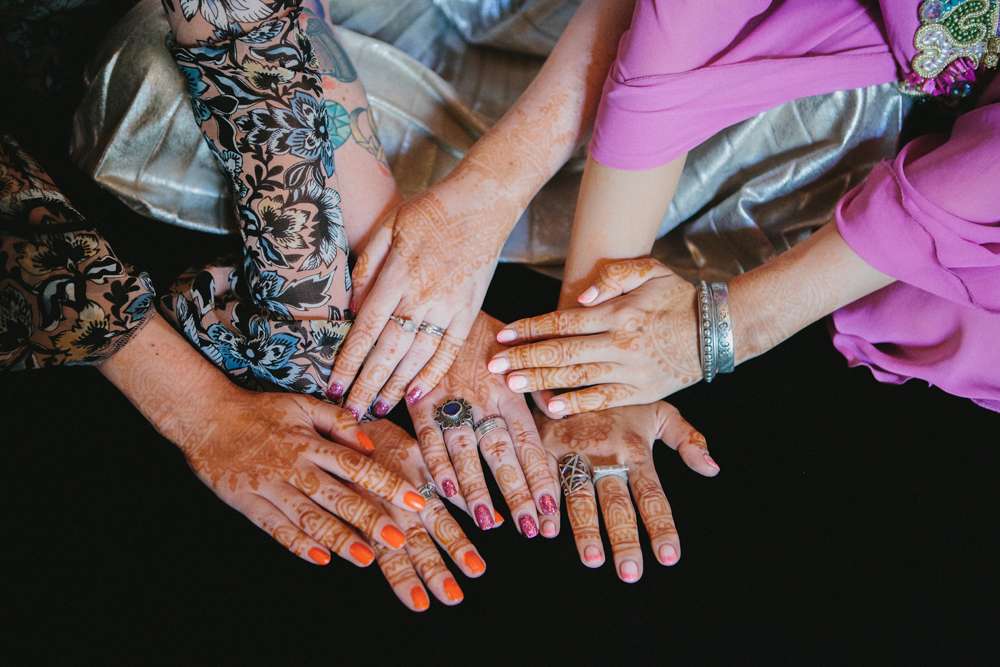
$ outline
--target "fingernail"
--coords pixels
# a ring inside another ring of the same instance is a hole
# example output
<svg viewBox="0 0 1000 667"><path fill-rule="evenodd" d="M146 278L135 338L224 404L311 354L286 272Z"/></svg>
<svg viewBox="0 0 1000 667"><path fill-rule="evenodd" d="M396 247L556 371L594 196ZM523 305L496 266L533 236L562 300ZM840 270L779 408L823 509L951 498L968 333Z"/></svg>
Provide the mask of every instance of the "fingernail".
<svg viewBox="0 0 1000 667"><path fill-rule="evenodd" d="M405 505L415 511L419 511L424 509L426 505L425 499L417 493L408 490L404 495L403 499Z"/></svg>
<svg viewBox="0 0 1000 667"><path fill-rule="evenodd" d="M554 413L562 412L566 407L565 402L560 400L553 400L548 403L548 408L550 412L556 412Z"/></svg>
<svg viewBox="0 0 1000 667"><path fill-rule="evenodd" d="M412 388L407 394L405 398L408 405L414 405L423 395L423 390L420 388Z"/></svg>
<svg viewBox="0 0 1000 667"><path fill-rule="evenodd" d="M602 561L603 557L599 548L593 545L588 545L584 551L584 558L587 563L596 563Z"/></svg>
<svg viewBox="0 0 1000 667"><path fill-rule="evenodd" d="M357 433L356 438L360 447L368 452L373 452L375 449L375 445L371 438L362 430L358 430Z"/></svg>
<svg viewBox="0 0 1000 667"><path fill-rule="evenodd" d="M638 580L639 576L638 564L631 560L624 560L619 567L619 573L622 580L630 583Z"/></svg>
<svg viewBox="0 0 1000 667"><path fill-rule="evenodd" d="M720 467L709 454L703 454L704 459L709 466L714 468L719 471Z"/></svg>
<svg viewBox="0 0 1000 667"><path fill-rule="evenodd" d="M485 571L486 566L481 557L474 551L470 551L465 554L463 559L469 571L475 574L480 574Z"/></svg>
<svg viewBox="0 0 1000 667"><path fill-rule="evenodd" d="M509 329L504 329L497 333L497 342L507 342L515 340L517 338L517 334L513 330Z"/></svg>
<svg viewBox="0 0 1000 667"><path fill-rule="evenodd" d="M489 372L500 373L504 372L510 368L510 364L508 359L503 357L496 357L489 362L488 367Z"/></svg>
<svg viewBox="0 0 1000 667"><path fill-rule="evenodd" d="M461 589L457 583L453 578L450 577L445 580L444 585L445 593L449 600L454 601L461 601L464 599L464 595Z"/></svg>
<svg viewBox="0 0 1000 667"><path fill-rule="evenodd" d="M524 537L529 538L534 538L538 533L538 527L534 519L531 516L523 515L519 518L518 522L520 529Z"/></svg>
<svg viewBox="0 0 1000 667"><path fill-rule="evenodd" d="M308 557L317 564L324 566L329 564L331 560L330 554L324 550L317 547L311 547L308 552Z"/></svg>
<svg viewBox="0 0 1000 667"><path fill-rule="evenodd" d="M357 409L353 407L349 407L347 408L354 417L356 421L360 423L361 419L361 415Z"/></svg>
<svg viewBox="0 0 1000 667"><path fill-rule="evenodd" d="M521 375L510 375L508 378L508 385L511 390L518 391L526 388L528 384L528 381L526 377Z"/></svg>
<svg viewBox="0 0 1000 667"><path fill-rule="evenodd" d="M338 399L342 397L345 393L345 389L344 385L338 382L335 382L327 389L326 394L328 398L334 399Z"/></svg>
<svg viewBox="0 0 1000 667"><path fill-rule="evenodd" d="M547 538L552 538L556 536L558 531L555 522L551 520L546 519L542 521L541 530L542 535Z"/></svg>
<svg viewBox="0 0 1000 667"><path fill-rule="evenodd" d="M540 508L545 515L554 515L558 512L558 508L553 497L549 494L545 494L540 497L539 502Z"/></svg>
<svg viewBox="0 0 1000 667"><path fill-rule="evenodd" d="M598 288L591 286L586 290L578 296L578 302L583 303L589 303L595 299L598 295Z"/></svg>
<svg viewBox="0 0 1000 667"><path fill-rule="evenodd" d="M446 497L453 497L457 493L457 489L454 482L452 480L448 479L442 482L442 489Z"/></svg>
<svg viewBox="0 0 1000 667"><path fill-rule="evenodd" d="M379 417L384 417L390 410L390 405L385 401L380 399L375 403L374 410L374 414Z"/></svg>
<svg viewBox="0 0 1000 667"><path fill-rule="evenodd" d="M414 586L411 590L411 598L414 608L419 611L423 611L429 608L430 601L426 592L421 586Z"/></svg>
<svg viewBox="0 0 1000 667"><path fill-rule="evenodd" d="M484 504L480 504L475 507L474 513L477 523L482 530L487 530L494 527L495 523L490 511Z"/></svg>
<svg viewBox="0 0 1000 667"><path fill-rule="evenodd" d="M392 525L386 525L381 532L382 539L393 548L397 549L403 546L405 542L405 536L398 528Z"/></svg>
<svg viewBox="0 0 1000 667"><path fill-rule="evenodd" d="M677 553L673 546L666 544L668 545L663 545L659 548L658 552L661 563L665 565L672 565L677 562L678 558Z"/></svg>
<svg viewBox="0 0 1000 667"><path fill-rule="evenodd" d="M374 559L374 553L370 547L362 543L356 542L349 547L349 552L354 559L366 566L370 564Z"/></svg>
<svg viewBox="0 0 1000 667"><path fill-rule="evenodd" d="M498 526L502 525L505 521L501 514L495 510L494 511L494 518L496 526Z"/></svg>

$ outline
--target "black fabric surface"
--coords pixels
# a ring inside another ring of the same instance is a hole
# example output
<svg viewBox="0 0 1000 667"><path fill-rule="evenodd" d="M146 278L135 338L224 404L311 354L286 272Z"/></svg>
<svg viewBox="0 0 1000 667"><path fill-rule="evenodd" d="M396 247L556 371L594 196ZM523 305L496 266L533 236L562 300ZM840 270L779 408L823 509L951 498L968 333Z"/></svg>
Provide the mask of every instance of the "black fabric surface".
<svg viewBox="0 0 1000 667"><path fill-rule="evenodd" d="M452 610L435 603L425 615L411 614L398 603L374 566L365 572L336 561L324 570L301 562L220 501L189 472L182 458L92 368L0 376L0 404L3 416L2 521L8 535L0 555L3 573L0 663L236 665L559 664L818 662L923 662L942 657L983 664L995 657L996 600L997 415L916 383L898 387L877 384L864 369L849 370L830 345L824 325L817 325L716 383L683 391L673 401L705 433L723 470L718 479L703 479L685 469L674 453L659 446L656 459L681 532L683 559L669 570L655 564L647 547L645 576L635 586L619 583L610 565L591 572L578 563L565 518L560 539L525 541L508 525L484 535L461 519L489 563L483 579L461 581L467 600ZM111 229L119 252L164 277L196 258L224 250L229 241L176 231L127 216L116 203L94 195L105 218L132 221ZM520 267L500 267L486 309L505 319L546 311L557 295L557 284Z"/></svg>

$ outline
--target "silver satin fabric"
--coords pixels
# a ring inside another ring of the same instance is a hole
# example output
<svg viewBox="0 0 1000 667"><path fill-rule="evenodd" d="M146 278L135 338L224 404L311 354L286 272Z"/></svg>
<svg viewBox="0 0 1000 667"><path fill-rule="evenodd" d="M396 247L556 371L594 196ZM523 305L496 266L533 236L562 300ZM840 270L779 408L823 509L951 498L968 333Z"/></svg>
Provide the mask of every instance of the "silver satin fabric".
<svg viewBox="0 0 1000 667"><path fill-rule="evenodd" d="M808 235L829 219L836 201L863 178L875 163L892 155L910 101L891 84L794 101L727 129L690 154L674 201L663 222L654 254L685 276L721 279L761 264ZM409 196L440 180L529 84L579 3L567 0L335 0L327 18L339 27L331 28L354 61L368 94L390 165L403 193ZM149 218L214 234L236 231L228 189L193 120L183 82L163 44L169 28L158 0L142 0L111 32L86 73L89 91L76 113L71 153L77 164L136 211ZM557 268L564 258L582 169L582 151L540 192L518 224L503 251L502 260Z"/></svg>

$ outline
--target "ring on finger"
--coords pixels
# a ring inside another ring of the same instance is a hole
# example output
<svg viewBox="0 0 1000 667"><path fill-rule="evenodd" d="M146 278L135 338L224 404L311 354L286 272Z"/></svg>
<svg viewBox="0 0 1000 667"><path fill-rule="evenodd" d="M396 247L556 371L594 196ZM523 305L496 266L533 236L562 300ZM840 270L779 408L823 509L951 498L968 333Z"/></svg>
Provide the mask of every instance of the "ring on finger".
<svg viewBox="0 0 1000 667"><path fill-rule="evenodd" d="M419 331L431 336L443 338L446 332L447 331L443 328L425 321L419 324L417 328Z"/></svg>
<svg viewBox="0 0 1000 667"><path fill-rule="evenodd" d="M424 499L429 501L437 497L438 497L438 490L434 482L428 481L418 488L418 492Z"/></svg>
<svg viewBox="0 0 1000 667"><path fill-rule="evenodd" d="M561 485L565 496L569 496L584 489L591 482L592 476L591 466L588 460L584 455L577 453L569 453L559 459L558 466Z"/></svg>
<svg viewBox="0 0 1000 667"><path fill-rule="evenodd" d="M484 436L494 430L501 429L509 431L507 424L502 416L494 414L487 416L482 419L474 426L474 430L477 440L482 440Z"/></svg>
<svg viewBox="0 0 1000 667"><path fill-rule="evenodd" d="M406 333L413 333L417 331L418 327L413 320L395 315L391 315L389 319L396 323Z"/></svg>
<svg viewBox="0 0 1000 667"><path fill-rule="evenodd" d="M447 430L464 426L472 428L474 423L471 406L464 398L451 398L436 407L434 415L434 419L442 430Z"/></svg>
<svg viewBox="0 0 1000 667"><path fill-rule="evenodd" d="M610 465L608 466L597 466L593 468L593 481L595 484L601 479L605 477L612 476L617 477L628 483L628 465Z"/></svg>

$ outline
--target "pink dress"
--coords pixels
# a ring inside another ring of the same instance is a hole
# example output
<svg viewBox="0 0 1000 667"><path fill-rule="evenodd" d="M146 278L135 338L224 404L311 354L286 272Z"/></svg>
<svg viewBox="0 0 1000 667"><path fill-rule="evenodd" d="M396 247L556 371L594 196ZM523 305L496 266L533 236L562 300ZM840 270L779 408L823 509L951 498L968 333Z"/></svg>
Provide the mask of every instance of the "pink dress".
<svg viewBox="0 0 1000 667"><path fill-rule="evenodd" d="M934 94L968 94L979 68L996 65L998 0L885 0L867 3L860 0L638 0L630 30L622 37L618 57L607 80L590 149L593 159L610 167L641 170L665 164L726 127L791 99L902 79L910 91ZM981 94L977 108L959 118L950 136L930 135L907 144L893 162L878 165L864 183L847 194L837 207L836 224L848 244L864 261L900 281L833 314L834 343L852 365L867 365L880 381L900 383L915 377L1000 412L1000 81L999 77Z"/></svg>

